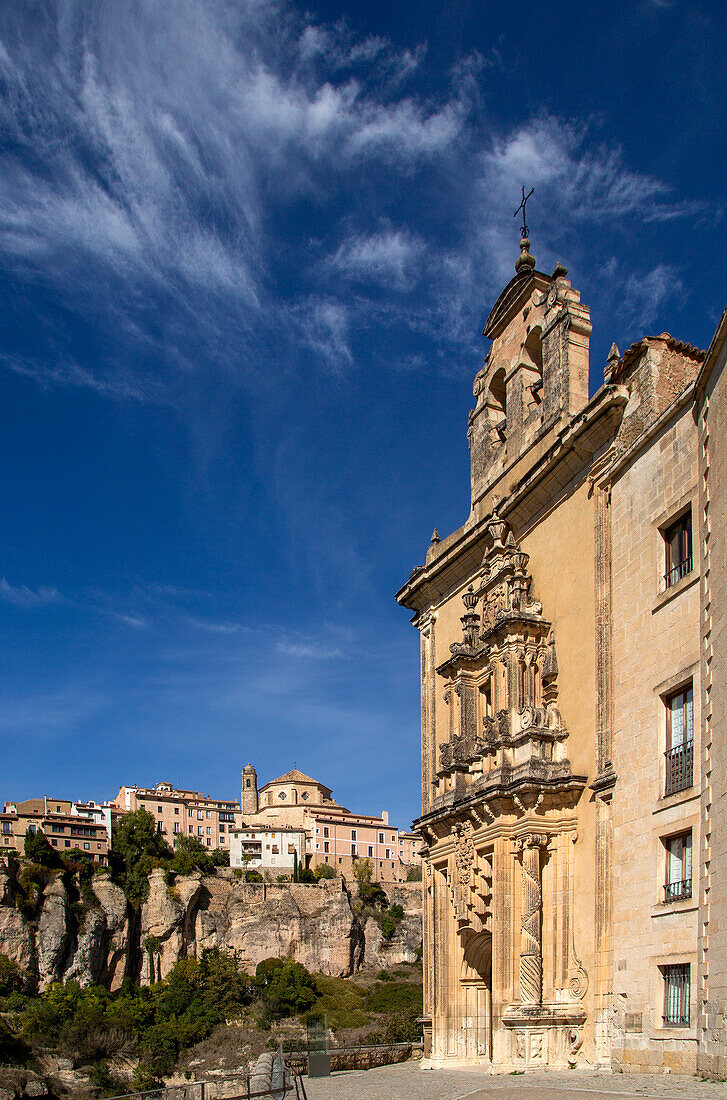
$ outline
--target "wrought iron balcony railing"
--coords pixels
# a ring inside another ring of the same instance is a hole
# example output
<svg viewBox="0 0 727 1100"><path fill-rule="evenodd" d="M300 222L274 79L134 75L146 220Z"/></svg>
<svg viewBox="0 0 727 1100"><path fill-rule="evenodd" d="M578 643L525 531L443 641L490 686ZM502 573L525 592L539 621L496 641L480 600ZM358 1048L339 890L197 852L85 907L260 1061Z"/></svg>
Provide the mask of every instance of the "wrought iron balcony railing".
<svg viewBox="0 0 727 1100"><path fill-rule="evenodd" d="M664 575L666 589L674 586L680 580L691 572L693 568L693 557L690 555L672 568Z"/></svg>
<svg viewBox="0 0 727 1100"><path fill-rule="evenodd" d="M670 795L690 788L693 784L693 767L694 745L693 740L688 740L679 745L667 749L665 753L666 770L665 783L665 795Z"/></svg>
<svg viewBox="0 0 727 1100"><path fill-rule="evenodd" d="M692 896L692 880L685 880L666 883L664 887L665 895L665 902L670 902L679 900L690 899Z"/></svg>

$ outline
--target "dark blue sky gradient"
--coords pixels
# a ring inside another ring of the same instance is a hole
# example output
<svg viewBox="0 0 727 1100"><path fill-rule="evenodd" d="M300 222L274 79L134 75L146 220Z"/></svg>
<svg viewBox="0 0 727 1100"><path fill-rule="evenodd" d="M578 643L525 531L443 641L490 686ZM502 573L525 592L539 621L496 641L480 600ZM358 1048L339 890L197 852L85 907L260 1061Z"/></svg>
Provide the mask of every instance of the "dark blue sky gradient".
<svg viewBox="0 0 727 1100"><path fill-rule="evenodd" d="M107 799L121 783L170 781L226 797L238 793L240 767L252 760L263 782L296 764L329 784L340 802L363 812L387 809L403 827L418 811L418 639L392 595L423 556L435 524L443 535L463 522L469 510L466 428L472 381L486 350L481 327L517 256L516 207L521 183L536 187L529 211L532 249L542 271L561 258L592 312L592 390L599 386L608 349L661 330L706 347L726 298L722 242L726 117L723 4L654 0L623 3L226 3L204 0L168 5L127 2L4 5L0 12L0 229L2 544L0 582L2 800L44 793Z"/></svg>

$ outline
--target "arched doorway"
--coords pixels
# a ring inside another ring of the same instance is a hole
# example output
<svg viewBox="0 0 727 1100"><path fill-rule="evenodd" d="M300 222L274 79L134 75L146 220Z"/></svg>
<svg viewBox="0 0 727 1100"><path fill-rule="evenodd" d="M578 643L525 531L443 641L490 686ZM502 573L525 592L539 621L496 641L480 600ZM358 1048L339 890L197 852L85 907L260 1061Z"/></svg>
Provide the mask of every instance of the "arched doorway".
<svg viewBox="0 0 727 1100"><path fill-rule="evenodd" d="M492 1058L491 1035L492 946L492 934L487 930L478 932L466 928L461 931L461 941L463 950L459 981L464 997L464 1015L462 1025L466 1060L479 1061Z"/></svg>

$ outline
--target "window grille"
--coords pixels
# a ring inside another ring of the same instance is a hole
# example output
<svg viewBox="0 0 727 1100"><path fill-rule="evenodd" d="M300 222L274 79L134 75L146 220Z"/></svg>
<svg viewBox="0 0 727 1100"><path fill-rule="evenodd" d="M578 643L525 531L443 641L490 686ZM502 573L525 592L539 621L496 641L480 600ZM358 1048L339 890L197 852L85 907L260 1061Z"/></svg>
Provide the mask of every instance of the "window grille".
<svg viewBox="0 0 727 1100"><path fill-rule="evenodd" d="M676 964L663 967L665 990L665 1004L663 1020L665 1026L674 1027L690 1026L690 964Z"/></svg>

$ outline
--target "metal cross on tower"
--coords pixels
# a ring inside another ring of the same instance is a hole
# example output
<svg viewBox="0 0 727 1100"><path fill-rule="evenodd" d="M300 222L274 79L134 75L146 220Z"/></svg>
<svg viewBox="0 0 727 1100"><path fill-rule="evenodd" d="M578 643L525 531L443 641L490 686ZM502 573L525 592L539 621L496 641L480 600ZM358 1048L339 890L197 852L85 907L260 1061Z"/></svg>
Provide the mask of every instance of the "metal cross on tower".
<svg viewBox="0 0 727 1100"><path fill-rule="evenodd" d="M522 232L522 237L527 238L528 236L528 229L526 221L526 203L534 192L534 188L532 188L526 197L525 193L525 189L523 185L522 190L522 199L520 204L512 216L517 217L518 213L522 210L523 217Z"/></svg>

